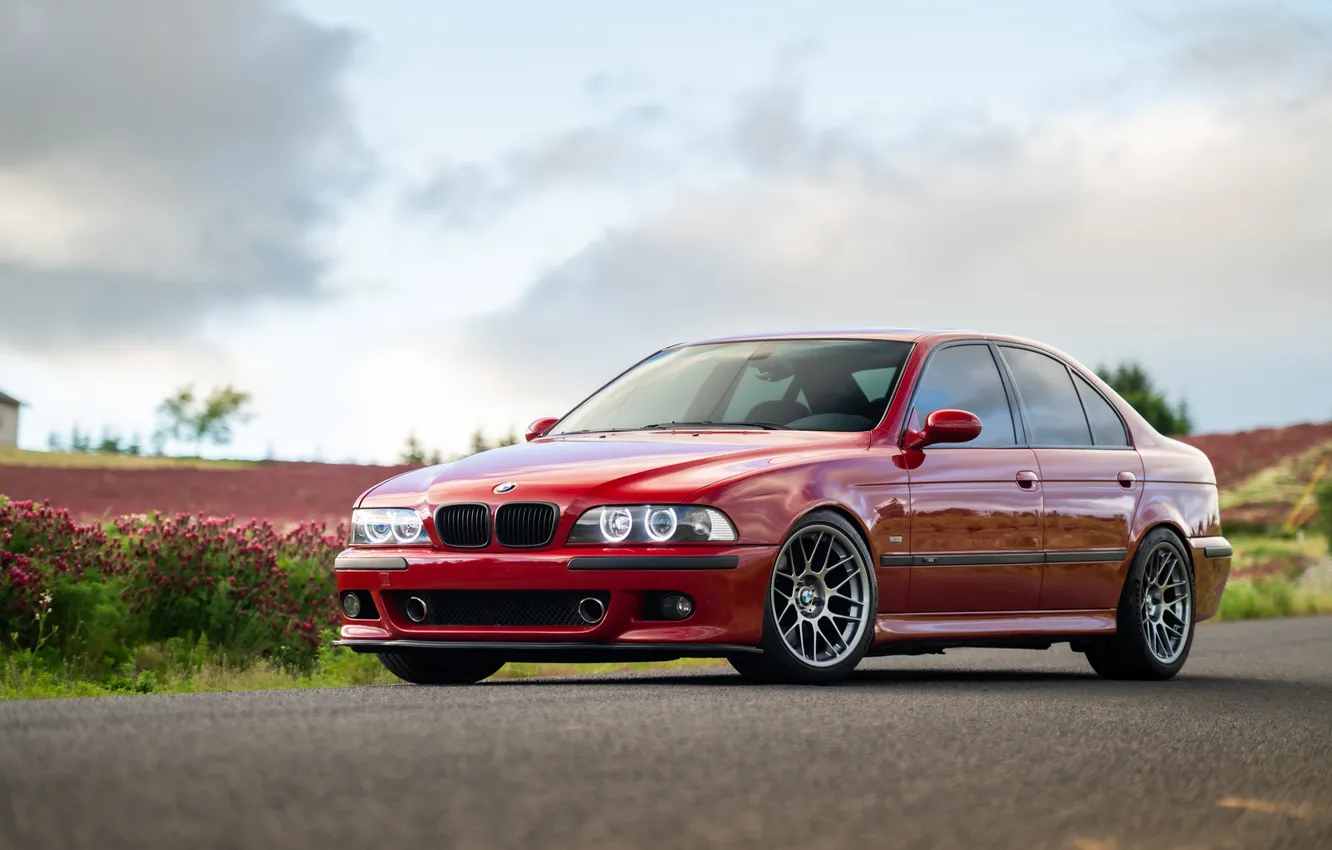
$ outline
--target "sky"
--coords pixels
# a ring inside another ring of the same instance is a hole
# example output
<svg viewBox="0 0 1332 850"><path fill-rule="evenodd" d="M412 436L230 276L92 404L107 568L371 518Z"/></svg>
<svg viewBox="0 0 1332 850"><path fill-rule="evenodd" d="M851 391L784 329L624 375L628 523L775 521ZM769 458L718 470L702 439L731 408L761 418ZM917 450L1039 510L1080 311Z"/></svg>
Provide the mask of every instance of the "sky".
<svg viewBox="0 0 1332 850"><path fill-rule="evenodd" d="M495 435L565 411L635 360L680 340L769 330L876 326L962 328L1036 337L1090 365L1137 359L1174 398L1186 398L1199 431L1332 420L1332 9L1322 2L774 2L360 2L356 0L119 0L0 0L0 389L25 401L19 444L44 449L52 432L151 434L158 403L178 387L233 385L253 394L253 417L210 455L391 463L410 434L445 454L463 449L478 426Z"/></svg>

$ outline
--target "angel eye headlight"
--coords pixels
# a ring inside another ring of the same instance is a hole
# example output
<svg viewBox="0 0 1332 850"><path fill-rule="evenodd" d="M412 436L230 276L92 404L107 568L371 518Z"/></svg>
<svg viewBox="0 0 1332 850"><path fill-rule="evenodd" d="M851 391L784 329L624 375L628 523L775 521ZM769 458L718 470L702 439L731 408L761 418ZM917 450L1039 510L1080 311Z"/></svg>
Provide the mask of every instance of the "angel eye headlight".
<svg viewBox="0 0 1332 850"><path fill-rule="evenodd" d="M374 545L403 545L424 544L430 542L420 515L414 509L358 509L353 511L351 543Z"/></svg>
<svg viewBox="0 0 1332 850"><path fill-rule="evenodd" d="M627 508L616 507L602 509L598 519L598 526L604 540L608 542L620 542L626 540L633 530L632 512Z"/></svg>
<svg viewBox="0 0 1332 850"><path fill-rule="evenodd" d="M649 508L646 512L645 530L651 539L658 542L665 542L672 538L679 526L675 509L668 507L662 508Z"/></svg>
<svg viewBox="0 0 1332 850"><path fill-rule="evenodd" d="M666 544L734 542L737 538L735 528L722 512L714 508L690 505L615 505L595 507L581 514L567 540L571 544L591 544L610 545L626 543Z"/></svg>

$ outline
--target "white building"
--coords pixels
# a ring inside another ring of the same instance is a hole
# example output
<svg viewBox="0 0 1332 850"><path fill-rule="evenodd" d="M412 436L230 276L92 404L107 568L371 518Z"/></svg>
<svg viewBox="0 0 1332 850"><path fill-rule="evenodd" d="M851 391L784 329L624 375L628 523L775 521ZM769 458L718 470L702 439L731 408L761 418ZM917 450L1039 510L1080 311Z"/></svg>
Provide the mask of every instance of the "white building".
<svg viewBox="0 0 1332 850"><path fill-rule="evenodd" d="M20 409L23 405L20 401L0 391L0 446L17 446L17 441Z"/></svg>

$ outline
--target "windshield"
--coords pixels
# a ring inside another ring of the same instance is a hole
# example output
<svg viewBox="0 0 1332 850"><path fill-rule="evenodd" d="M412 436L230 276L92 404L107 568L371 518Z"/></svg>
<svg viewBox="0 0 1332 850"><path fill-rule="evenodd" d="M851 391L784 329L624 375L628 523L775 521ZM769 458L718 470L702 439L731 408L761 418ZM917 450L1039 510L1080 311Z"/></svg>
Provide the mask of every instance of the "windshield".
<svg viewBox="0 0 1332 850"><path fill-rule="evenodd" d="M868 431L882 418L911 345L905 342L876 340L785 340L705 344L666 350L637 365L571 412L549 433L557 434L662 428L674 425L782 428L821 431Z"/></svg>

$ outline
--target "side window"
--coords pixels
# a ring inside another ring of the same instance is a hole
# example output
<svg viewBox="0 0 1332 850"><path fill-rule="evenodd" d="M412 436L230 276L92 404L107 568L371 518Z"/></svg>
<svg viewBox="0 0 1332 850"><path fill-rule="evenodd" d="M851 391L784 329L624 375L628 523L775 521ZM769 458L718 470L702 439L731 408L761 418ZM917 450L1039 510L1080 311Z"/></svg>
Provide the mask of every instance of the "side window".
<svg viewBox="0 0 1332 850"><path fill-rule="evenodd" d="M1017 442L1015 426L998 368L988 344L970 344L949 347L935 352L930 358L924 375L918 385L914 402L916 414L922 424L929 413L941 409L963 409L978 415L982 424L982 432L977 439L961 446L994 447L1015 446Z"/></svg>
<svg viewBox="0 0 1332 850"><path fill-rule="evenodd" d="M1130 445L1124 424L1109 402L1082 377L1074 372L1075 383L1089 421L1095 445L1126 447Z"/></svg>
<svg viewBox="0 0 1332 850"><path fill-rule="evenodd" d="M1033 432L1030 436L1031 443L1038 446L1089 446L1093 444L1088 422L1068 369L1061 361L1044 354L1027 349L1002 346L1003 355L1011 369L1029 426Z"/></svg>

